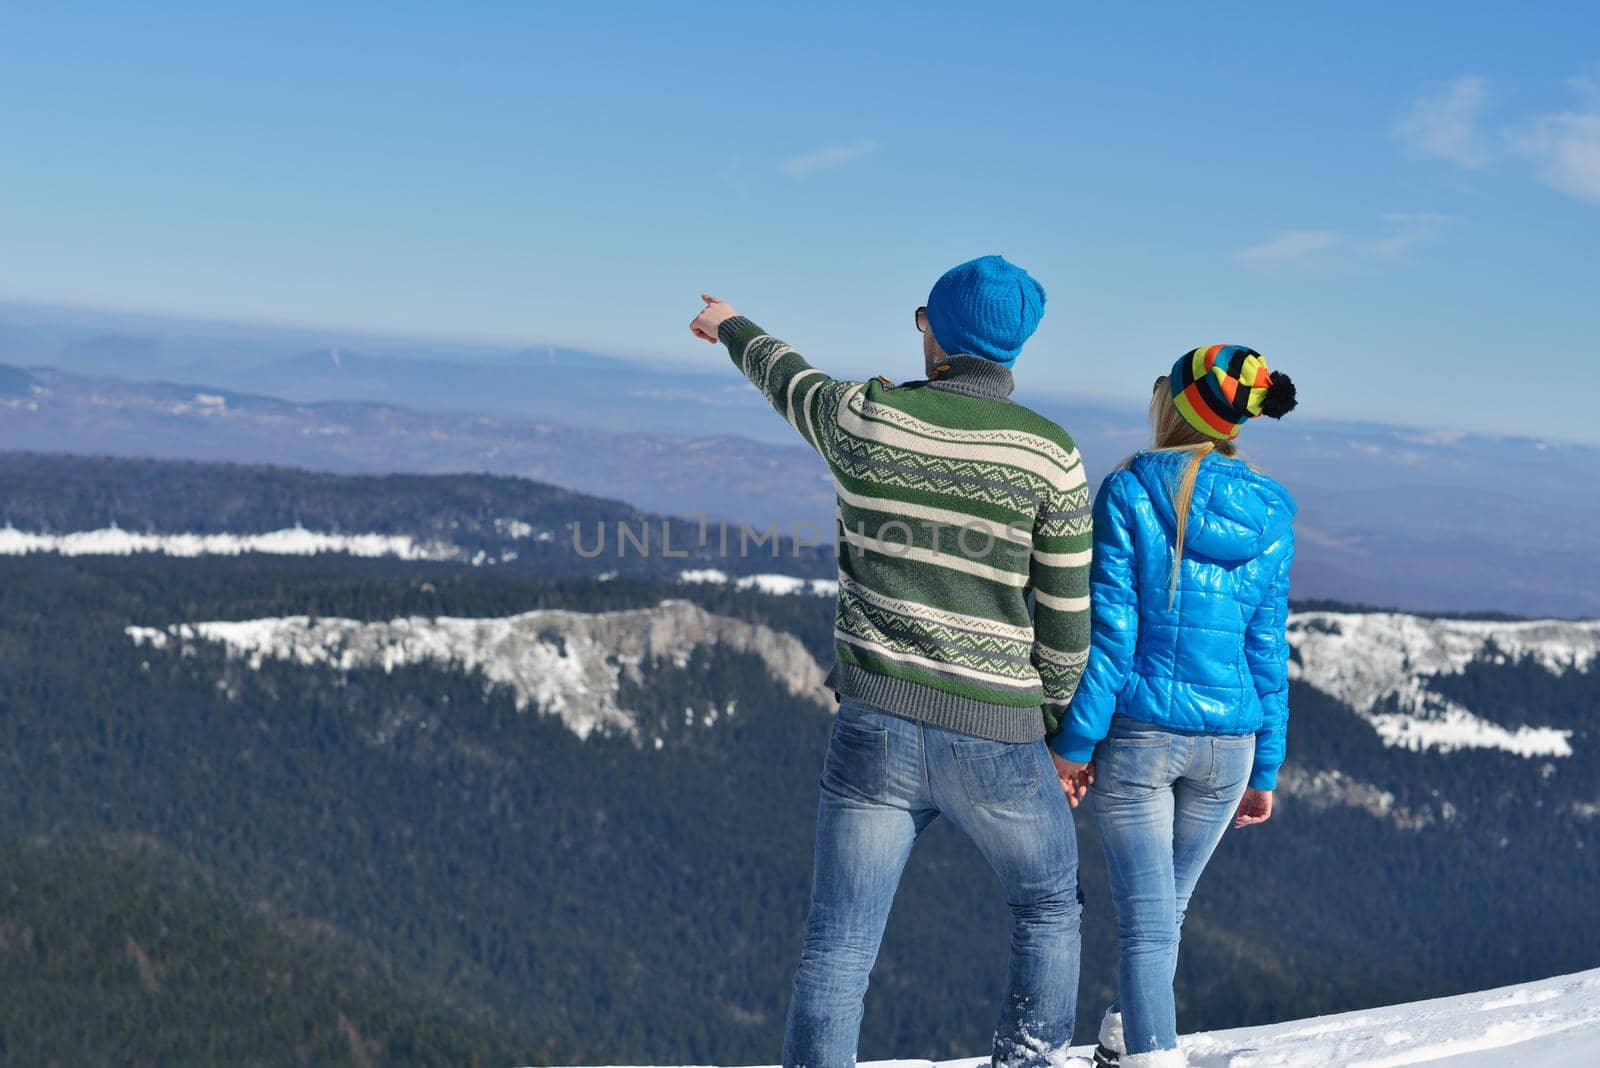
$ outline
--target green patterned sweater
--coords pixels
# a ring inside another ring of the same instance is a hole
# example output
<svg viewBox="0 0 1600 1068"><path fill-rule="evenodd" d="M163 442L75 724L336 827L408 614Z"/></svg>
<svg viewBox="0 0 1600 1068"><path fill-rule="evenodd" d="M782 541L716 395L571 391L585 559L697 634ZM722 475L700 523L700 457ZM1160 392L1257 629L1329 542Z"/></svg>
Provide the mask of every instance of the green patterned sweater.
<svg viewBox="0 0 1600 1068"><path fill-rule="evenodd" d="M835 632L836 663L826 681L836 692L897 714L989 739L1018 743L1054 733L1083 671L1089 643L1088 575L1091 549L1091 501L1080 456L1071 438L1055 423L1009 400L1013 382L1009 369L975 356L954 356L938 380L900 385L835 380L809 365L795 350L741 316L724 321L719 332L735 363L828 465L837 491L839 588Z"/></svg>

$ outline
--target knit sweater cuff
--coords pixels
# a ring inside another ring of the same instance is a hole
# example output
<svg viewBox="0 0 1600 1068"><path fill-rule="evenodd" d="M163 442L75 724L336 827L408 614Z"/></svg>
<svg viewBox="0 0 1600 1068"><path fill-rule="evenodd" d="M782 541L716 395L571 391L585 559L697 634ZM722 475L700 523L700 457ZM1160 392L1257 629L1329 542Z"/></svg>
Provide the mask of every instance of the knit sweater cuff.
<svg viewBox="0 0 1600 1068"><path fill-rule="evenodd" d="M728 348L733 357L737 359L741 356L745 345L754 338L762 335L763 331L759 326L744 316L735 315L723 321L719 326L718 332L719 338Z"/></svg>

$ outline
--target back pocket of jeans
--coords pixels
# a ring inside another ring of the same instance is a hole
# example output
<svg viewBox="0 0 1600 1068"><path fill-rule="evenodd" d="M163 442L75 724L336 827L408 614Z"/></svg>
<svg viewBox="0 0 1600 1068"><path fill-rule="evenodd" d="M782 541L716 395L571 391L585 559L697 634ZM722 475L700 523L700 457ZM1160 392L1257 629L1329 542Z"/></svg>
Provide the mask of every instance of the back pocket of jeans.
<svg viewBox="0 0 1600 1068"><path fill-rule="evenodd" d="M999 742L971 743L957 742L954 751L964 787L970 801L977 806L1004 810L1016 808L1031 798L1044 782L1044 772L1038 753L1039 743L1008 745Z"/></svg>
<svg viewBox="0 0 1600 1068"><path fill-rule="evenodd" d="M1152 788L1170 785L1171 741L1168 737L1141 736L1109 737L1101 742L1095 753L1097 787L1104 791L1114 792L1121 786Z"/></svg>
<svg viewBox="0 0 1600 1068"><path fill-rule="evenodd" d="M1213 755L1212 785L1221 790L1235 788L1243 784L1253 769L1256 738L1252 735L1237 736L1216 736L1211 739Z"/></svg>
<svg viewBox="0 0 1600 1068"><path fill-rule="evenodd" d="M824 764L822 783L824 787L845 796L868 801L880 801L884 798L887 763L888 729L870 728L836 716Z"/></svg>

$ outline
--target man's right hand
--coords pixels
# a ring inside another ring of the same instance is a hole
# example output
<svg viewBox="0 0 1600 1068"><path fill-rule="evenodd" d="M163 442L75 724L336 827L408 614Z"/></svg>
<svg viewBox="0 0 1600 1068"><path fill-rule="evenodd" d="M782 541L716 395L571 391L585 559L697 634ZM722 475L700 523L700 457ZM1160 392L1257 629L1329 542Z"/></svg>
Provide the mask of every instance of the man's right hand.
<svg viewBox="0 0 1600 1068"><path fill-rule="evenodd" d="M1076 808L1095 780L1095 771L1093 762L1081 763L1067 760L1052 752L1052 758L1057 776L1071 807Z"/></svg>
<svg viewBox="0 0 1600 1068"><path fill-rule="evenodd" d="M738 314L731 305L710 294L702 293L701 298L707 304L690 324L691 332L698 338L714 344L718 339L718 329L723 321Z"/></svg>

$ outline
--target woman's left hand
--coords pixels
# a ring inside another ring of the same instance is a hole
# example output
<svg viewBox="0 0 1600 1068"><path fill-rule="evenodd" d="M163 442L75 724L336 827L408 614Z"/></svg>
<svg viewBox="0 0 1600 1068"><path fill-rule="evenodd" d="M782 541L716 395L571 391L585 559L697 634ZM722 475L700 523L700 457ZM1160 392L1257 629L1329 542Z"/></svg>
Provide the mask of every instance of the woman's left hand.
<svg viewBox="0 0 1600 1068"><path fill-rule="evenodd" d="M1273 791L1250 788L1246 790L1241 800L1233 826L1237 828L1263 823L1270 819L1273 808Z"/></svg>

